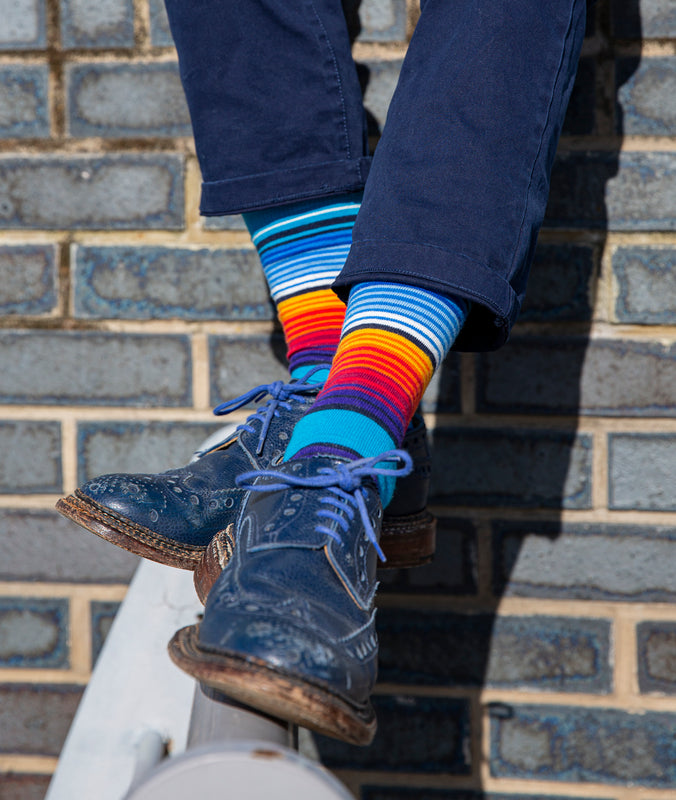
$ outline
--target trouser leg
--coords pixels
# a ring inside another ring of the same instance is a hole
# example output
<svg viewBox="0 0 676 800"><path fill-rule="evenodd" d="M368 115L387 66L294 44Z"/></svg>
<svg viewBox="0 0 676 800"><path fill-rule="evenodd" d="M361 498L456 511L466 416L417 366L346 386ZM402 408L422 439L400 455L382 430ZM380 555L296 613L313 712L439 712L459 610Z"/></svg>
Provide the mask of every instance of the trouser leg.
<svg viewBox="0 0 676 800"><path fill-rule="evenodd" d="M545 212L551 168L578 61L585 20L585 0L423 0L421 16L409 47L367 183L363 204L354 229L352 250L335 286L343 297L354 283L377 280L405 283L473 300L472 311L455 345L460 349L478 350L499 347L506 339L519 310L538 232Z"/></svg>
<svg viewBox="0 0 676 800"><path fill-rule="evenodd" d="M361 93L340 0L243 0L239 3L217 0L165 0L179 59L180 72L190 112L197 152L203 179L201 212L206 215L228 214L360 190L364 185L370 163L368 155Z"/></svg>

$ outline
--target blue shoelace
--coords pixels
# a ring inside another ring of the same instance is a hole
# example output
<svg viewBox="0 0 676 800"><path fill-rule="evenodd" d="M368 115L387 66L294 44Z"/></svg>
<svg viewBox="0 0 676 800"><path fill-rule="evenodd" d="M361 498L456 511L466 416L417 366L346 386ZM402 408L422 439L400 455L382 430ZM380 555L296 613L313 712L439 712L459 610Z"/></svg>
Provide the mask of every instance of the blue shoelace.
<svg viewBox="0 0 676 800"><path fill-rule="evenodd" d="M279 408L290 410L292 401L303 401L308 394L317 393L324 383L308 383L307 379L320 370L326 370L330 365L319 365L308 372L304 379L285 383L280 380L272 383L259 385L239 397L221 404L214 409L213 413L218 416L226 415L252 402L260 402L267 394L271 396L267 403L249 416L246 421L237 427L237 431L242 430L255 433L254 420L262 423L256 451L256 455L261 455L272 419L279 416Z"/></svg>
<svg viewBox="0 0 676 800"><path fill-rule="evenodd" d="M275 470L262 470L243 473L236 478L236 485L246 490L262 492L284 490L292 487L325 488L330 492L319 499L323 506L316 512L320 520L314 531L328 535L342 545L342 539L339 532L321 523L321 519L330 519L338 523L343 532L347 532L357 509L368 538L374 546L380 559L384 562L386 558L380 546L366 507L362 485L365 478L377 478L380 474L392 477L403 477L413 470L413 461L405 450L390 450L375 457L360 459L343 463L337 462L331 467L321 467L313 477L301 477L288 473ZM404 465L396 468L376 466L384 462ZM255 479L263 477L270 480L254 483Z"/></svg>

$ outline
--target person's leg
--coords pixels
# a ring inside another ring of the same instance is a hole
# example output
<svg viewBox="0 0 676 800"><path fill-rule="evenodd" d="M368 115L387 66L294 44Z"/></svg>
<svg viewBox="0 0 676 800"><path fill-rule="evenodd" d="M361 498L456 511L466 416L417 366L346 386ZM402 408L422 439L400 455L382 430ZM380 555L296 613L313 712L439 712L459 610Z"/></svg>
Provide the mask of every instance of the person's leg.
<svg viewBox="0 0 676 800"><path fill-rule="evenodd" d="M108 474L89 481L57 505L61 513L104 538L135 553L166 564L193 570L216 533L226 538L219 545L220 558L227 550L227 534L238 512L244 492L233 484L237 474L253 467L264 468L281 457L296 422L314 402L337 345L346 307L329 288L345 262L361 193L369 167L361 93L340 0L251 0L238 4L212 0L167 0L166 4L192 120L197 154L203 175L202 212L211 216L245 211L285 333L293 382L265 384L215 410L220 414L272 396L238 431L204 447L197 462L159 475ZM399 566L429 561L434 548L434 520L426 510L429 456L421 418L406 440L419 465L418 476L398 491L401 500L386 523L385 545Z"/></svg>
<svg viewBox="0 0 676 800"><path fill-rule="evenodd" d="M421 320L411 313L425 295L449 311L441 340L448 342L462 321L462 305L451 298L465 298L473 305L455 345L481 350L503 343L515 318L547 197L550 169L574 75L584 28L584 0L464 0L425 0L367 184L348 260L335 285L348 302L345 329L325 387L312 410L294 427L301 446L277 469L243 474L238 480L249 492L236 528L237 549L208 596L203 622L178 631L169 647L175 662L196 678L247 704L349 742L369 743L376 727L369 699L376 675L377 647L374 622L375 556L383 504L376 481L387 476L387 468L408 461L399 451L354 459L372 440L395 441L409 411L378 421L372 407L362 416L369 433L337 454L334 447L345 448L343 435L311 421L326 412L350 410L358 417L374 391L366 369L377 363L395 389L403 361L391 373L383 366L381 334L392 326L382 323L384 286L402 285L416 297L407 301L396 334L410 346ZM344 366L341 349L349 350L353 319L367 319L368 343L348 355L357 376L343 382ZM415 376L416 395L423 390L430 375L429 362ZM423 338L429 356L428 323ZM410 362L418 360L416 351L408 349Z"/></svg>
<svg viewBox="0 0 676 800"><path fill-rule="evenodd" d="M203 180L200 212L206 216L238 213L363 190L370 162L361 92L340 0L247 0L237 3L220 0L165 0L172 33L177 50L181 77L190 112L197 153Z"/></svg>

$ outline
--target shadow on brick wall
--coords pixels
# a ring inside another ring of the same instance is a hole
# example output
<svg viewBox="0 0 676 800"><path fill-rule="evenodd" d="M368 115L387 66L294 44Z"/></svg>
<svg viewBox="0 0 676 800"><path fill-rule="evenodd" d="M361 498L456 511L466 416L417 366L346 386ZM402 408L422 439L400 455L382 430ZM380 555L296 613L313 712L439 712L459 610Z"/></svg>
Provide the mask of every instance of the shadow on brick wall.
<svg viewBox="0 0 676 800"><path fill-rule="evenodd" d="M555 736L541 741L542 729L560 722L533 717L533 732L520 716L524 708L498 704L479 710L478 693L483 688L606 694L612 690L610 628L607 620L495 615L503 596L578 600L621 599L608 544L616 533L607 526L564 523L562 511L591 509L594 445L591 435L578 432L578 421L588 415L615 416L624 412L618 360L628 354L616 342L590 341L593 309L609 221L605 202L607 182L617 175L624 124L616 95L638 68L639 59L622 59L614 86L604 85L604 76L615 74L610 3L590 8L586 46L564 127L564 141L553 172L550 202L522 313L510 343L498 352L468 356L463 370L458 356L450 355L437 378L436 405L425 408L460 420L438 426L433 434L433 502L439 515L437 558L432 565L415 570L387 573L381 584L379 617L381 691L374 699L379 721L378 735L370 749L352 748L323 738L318 740L322 761L331 768L464 776L473 789L407 789L373 785L362 789L362 800L480 800L489 796L480 789L480 742L491 739L491 774L500 777L623 782L612 757L603 757L584 775L571 776L553 751ZM641 40L638 0L622 0L622 39ZM462 412L461 373L473 386L475 413ZM501 733L514 721L509 746L523 757L503 760ZM578 146L587 137L604 141L602 152ZM347 0L345 4L354 13L360 2ZM592 723L605 728L601 712ZM580 730L569 732L573 739L586 733ZM451 687L459 696L442 696Z"/></svg>

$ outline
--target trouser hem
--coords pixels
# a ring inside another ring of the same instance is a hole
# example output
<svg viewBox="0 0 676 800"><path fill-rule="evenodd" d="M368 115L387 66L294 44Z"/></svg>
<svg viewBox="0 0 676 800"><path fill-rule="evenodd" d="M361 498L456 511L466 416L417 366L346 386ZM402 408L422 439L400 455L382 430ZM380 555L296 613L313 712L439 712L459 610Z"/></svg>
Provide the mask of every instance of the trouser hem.
<svg viewBox="0 0 676 800"><path fill-rule="evenodd" d="M463 351L483 351L497 349L506 342L520 309L518 297L509 282L494 269L459 253L451 252L431 245L373 240L353 243L346 263L332 287L345 302L348 298L350 287L357 283L376 281L394 282L431 290L446 295L454 295L472 301L472 309L452 349Z"/></svg>
<svg viewBox="0 0 676 800"><path fill-rule="evenodd" d="M200 213L205 216L216 216L240 213L282 205L308 199L325 197L363 190L370 168L371 158L367 156L354 159L318 163L290 169L279 170L224 180L204 182L202 186Z"/></svg>

